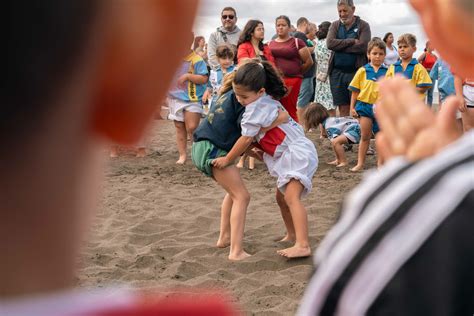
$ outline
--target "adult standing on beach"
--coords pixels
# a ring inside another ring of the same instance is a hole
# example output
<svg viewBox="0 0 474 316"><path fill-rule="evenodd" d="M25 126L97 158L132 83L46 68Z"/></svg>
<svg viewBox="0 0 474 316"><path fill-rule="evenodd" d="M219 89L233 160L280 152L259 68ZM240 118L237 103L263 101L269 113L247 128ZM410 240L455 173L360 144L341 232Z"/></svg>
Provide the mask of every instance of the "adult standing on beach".
<svg viewBox="0 0 474 316"><path fill-rule="evenodd" d="M394 39L393 33L389 32L388 31L383 38L384 43L385 41L386 47L386 55L384 63L387 66L393 64L398 61L399 57L397 49L395 45L393 45Z"/></svg>
<svg viewBox="0 0 474 316"><path fill-rule="evenodd" d="M301 39L290 37L291 23L287 16L282 15L276 18L276 26L277 38L268 44L274 57L276 66L283 72L285 84L288 89L288 94L283 98L280 101L293 119L298 122L296 107L299 93L303 78L303 74L311 68L313 64L310 53L305 42Z"/></svg>
<svg viewBox="0 0 474 316"><path fill-rule="evenodd" d="M349 109L351 94L348 87L354 76L357 69L363 66L367 63L367 45L371 38L371 32L369 24L358 16L354 16L355 8L353 0L338 0L337 5L339 20L333 22L329 30L327 38L327 47L334 52L329 63L329 70L330 84L333 97L334 105L338 107L340 116L349 116Z"/></svg>
<svg viewBox="0 0 474 316"><path fill-rule="evenodd" d="M315 49L313 42L309 41L307 34L309 29L311 31L310 23L306 17L300 17L297 21L297 31L293 33L293 37L298 38L304 41L308 47L307 48L309 51L313 62L313 66L308 69L303 75L303 78L297 102L297 110L298 118L301 119L301 114L303 110L311 101L313 96L314 90L313 78L314 78L316 70L314 66L315 62L314 48ZM313 33L315 33L315 29Z"/></svg>
<svg viewBox="0 0 474 316"><path fill-rule="evenodd" d="M237 17L236 10L231 7L225 7L221 13L221 18L222 26L218 27L217 30L210 35L208 43L208 62L212 69L216 69L219 65L216 55L216 50L219 45L226 43L232 45L236 48L240 35L241 31L237 25Z"/></svg>
<svg viewBox="0 0 474 316"><path fill-rule="evenodd" d="M326 39L331 22L326 21L319 24L318 30L316 34L318 38L316 49L316 55L318 67L317 69L316 78L315 98L314 101L324 106L328 111L330 116L336 116L336 108L334 104L329 81L328 72L328 66L331 55L331 51L327 47Z"/></svg>
<svg viewBox="0 0 474 316"><path fill-rule="evenodd" d="M203 36L196 36L194 40L193 49L193 51L197 54L207 63L208 56L207 55L207 49L205 39Z"/></svg>

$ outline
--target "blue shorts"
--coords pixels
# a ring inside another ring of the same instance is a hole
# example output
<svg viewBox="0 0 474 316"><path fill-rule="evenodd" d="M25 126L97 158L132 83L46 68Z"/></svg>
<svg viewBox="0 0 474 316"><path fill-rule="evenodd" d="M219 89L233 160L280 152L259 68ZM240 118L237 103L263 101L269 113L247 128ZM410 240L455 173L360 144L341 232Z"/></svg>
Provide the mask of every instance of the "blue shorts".
<svg viewBox="0 0 474 316"><path fill-rule="evenodd" d="M355 107L355 109L358 115L362 117L366 117L371 119L373 124L372 128L372 132L375 134L379 132L381 130L380 129L376 120L373 109L373 105L361 101L357 101Z"/></svg>
<svg viewBox="0 0 474 316"><path fill-rule="evenodd" d="M313 99L314 88L314 84L313 77L309 78L305 78L302 80L302 84L300 88L300 91L298 96L297 105L298 108L305 108Z"/></svg>

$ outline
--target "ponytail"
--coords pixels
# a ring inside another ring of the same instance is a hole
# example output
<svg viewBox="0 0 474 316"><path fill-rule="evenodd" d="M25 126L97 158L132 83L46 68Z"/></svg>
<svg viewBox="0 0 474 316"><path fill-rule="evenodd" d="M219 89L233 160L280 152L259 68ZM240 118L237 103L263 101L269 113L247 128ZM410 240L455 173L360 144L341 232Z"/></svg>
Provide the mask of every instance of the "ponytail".
<svg viewBox="0 0 474 316"><path fill-rule="evenodd" d="M278 100L285 96L288 90L285 85L281 75L279 73L270 63L265 61L252 60L239 67L238 71L235 73L234 84L241 85L247 87L249 90L257 92L264 88L265 88L267 94Z"/></svg>

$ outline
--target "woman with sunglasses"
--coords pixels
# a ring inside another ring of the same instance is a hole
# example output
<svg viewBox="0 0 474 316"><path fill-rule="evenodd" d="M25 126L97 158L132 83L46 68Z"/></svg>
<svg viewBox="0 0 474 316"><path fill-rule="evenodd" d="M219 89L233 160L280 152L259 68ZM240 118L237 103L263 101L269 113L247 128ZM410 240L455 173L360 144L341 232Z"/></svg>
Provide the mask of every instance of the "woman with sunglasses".
<svg viewBox="0 0 474 316"><path fill-rule="evenodd" d="M290 30L291 24L290 19L283 15L276 18L276 29L277 37L268 44L274 57L276 66L281 70L284 76L284 82L288 89L288 94L283 98L280 101L291 117L296 121L298 120L296 107L299 93L303 78L303 74L314 64L305 42L300 39L295 38L290 35Z"/></svg>
<svg viewBox="0 0 474 316"><path fill-rule="evenodd" d="M225 44L229 44L236 48L241 32L240 28L236 25L237 21L237 15L235 9L231 7L225 7L221 13L221 20L222 26L218 27L216 31L211 34L208 41L208 61L211 68L216 69L219 65L216 55L216 50L219 45Z"/></svg>

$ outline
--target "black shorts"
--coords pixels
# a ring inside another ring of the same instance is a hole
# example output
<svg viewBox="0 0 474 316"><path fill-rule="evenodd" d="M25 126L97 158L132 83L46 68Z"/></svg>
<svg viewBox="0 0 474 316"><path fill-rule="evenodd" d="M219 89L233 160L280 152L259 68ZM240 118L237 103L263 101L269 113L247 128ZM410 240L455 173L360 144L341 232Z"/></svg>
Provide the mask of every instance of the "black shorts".
<svg viewBox="0 0 474 316"><path fill-rule="evenodd" d="M351 92L348 88L350 83L355 75L355 72L343 72L339 70L334 68L330 75L330 86L334 104L336 106L345 105L349 106L351 99Z"/></svg>

